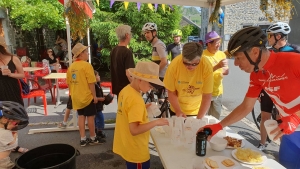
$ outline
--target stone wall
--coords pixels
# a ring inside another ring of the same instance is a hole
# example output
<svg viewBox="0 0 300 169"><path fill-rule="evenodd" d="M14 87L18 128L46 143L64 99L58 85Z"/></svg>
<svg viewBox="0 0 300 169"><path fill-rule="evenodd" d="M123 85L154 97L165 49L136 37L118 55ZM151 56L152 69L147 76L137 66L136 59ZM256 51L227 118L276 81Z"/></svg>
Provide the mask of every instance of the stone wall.
<svg viewBox="0 0 300 169"><path fill-rule="evenodd" d="M263 28L261 29L266 29L270 24L270 23L264 15L260 9L260 0L249 0L245 1L230 5L226 5L226 6L222 8L225 13L224 23L223 27L219 28L215 25L213 26L213 30L219 30L217 31L219 34L219 31L223 38L223 42L221 50L223 50L227 49L227 45L230 38L236 31L244 27L245 26L260 26ZM201 26L206 28L208 24L208 9L206 8L202 8L202 24ZM203 36L204 37L206 32L202 30L201 36Z"/></svg>
<svg viewBox="0 0 300 169"><path fill-rule="evenodd" d="M296 11L294 17L293 15L291 21L290 19L291 32L288 37L288 40L290 43L300 45L300 29L299 25L300 19L300 4L298 0L293 0L293 5L294 3L295 9Z"/></svg>

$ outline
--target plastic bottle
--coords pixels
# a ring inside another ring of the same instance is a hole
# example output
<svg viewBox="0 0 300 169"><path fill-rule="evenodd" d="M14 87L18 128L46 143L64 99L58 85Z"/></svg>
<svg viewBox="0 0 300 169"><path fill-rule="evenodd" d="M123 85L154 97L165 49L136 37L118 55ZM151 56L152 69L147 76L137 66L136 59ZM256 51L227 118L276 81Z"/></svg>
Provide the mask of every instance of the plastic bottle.
<svg viewBox="0 0 300 169"><path fill-rule="evenodd" d="M201 156L205 156L206 154L206 153L207 137L212 134L211 129L207 128L203 128L205 129L202 131L197 133L196 142L196 155Z"/></svg>

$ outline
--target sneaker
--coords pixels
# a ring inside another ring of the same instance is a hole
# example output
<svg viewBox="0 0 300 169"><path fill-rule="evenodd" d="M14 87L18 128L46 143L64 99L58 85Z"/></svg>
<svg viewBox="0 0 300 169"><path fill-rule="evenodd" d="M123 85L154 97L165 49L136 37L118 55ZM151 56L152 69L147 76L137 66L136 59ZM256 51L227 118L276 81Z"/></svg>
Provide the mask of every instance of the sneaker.
<svg viewBox="0 0 300 169"><path fill-rule="evenodd" d="M104 139L100 138L97 136L96 135L95 140L91 140L93 139L89 138L89 144L92 145L102 144L106 142Z"/></svg>
<svg viewBox="0 0 300 169"><path fill-rule="evenodd" d="M89 141L88 139L84 140L81 140L80 142L80 146L85 147L83 146L87 146L85 145L90 142Z"/></svg>
<svg viewBox="0 0 300 169"><path fill-rule="evenodd" d="M67 126L67 124L65 124L62 122L60 122L57 127L60 128L65 129Z"/></svg>
<svg viewBox="0 0 300 169"><path fill-rule="evenodd" d="M264 151L266 147L267 146L260 143L257 147L258 149L262 151L263 149Z"/></svg>
<svg viewBox="0 0 300 169"><path fill-rule="evenodd" d="M101 131L96 132L96 135L100 138L106 138L107 137L105 132Z"/></svg>

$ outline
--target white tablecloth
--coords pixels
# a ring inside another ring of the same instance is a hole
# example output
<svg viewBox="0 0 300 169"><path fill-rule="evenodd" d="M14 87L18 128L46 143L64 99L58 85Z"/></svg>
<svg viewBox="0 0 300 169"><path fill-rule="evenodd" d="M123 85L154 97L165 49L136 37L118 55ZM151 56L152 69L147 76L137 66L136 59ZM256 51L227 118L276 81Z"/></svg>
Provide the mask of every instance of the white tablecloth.
<svg viewBox="0 0 300 169"><path fill-rule="evenodd" d="M157 131L156 131L154 127L150 132L153 141L159 154L162 163L165 169L193 169L193 162L195 158L196 158L202 161L207 157L214 156L225 156L234 159L230 153L234 150L232 149L225 149L224 151L218 152L211 149L209 144L207 141L207 145L206 156L202 157L196 155L195 152L195 148L186 148L182 145L177 147L171 144L171 138L169 138L163 134ZM270 168L271 169L284 169L284 167L282 166L276 161L272 159L267 159L264 163L260 165L255 165L257 166L265 166ZM227 127L226 128L227 132L227 136L229 136L239 138L244 138L239 135L235 133ZM243 140L246 142L245 147L249 148L260 151L257 148L246 140ZM242 165L241 168L243 168L242 166L246 167L247 168L252 168L254 165L247 165L240 163ZM239 163L239 162L235 160L235 161Z"/></svg>

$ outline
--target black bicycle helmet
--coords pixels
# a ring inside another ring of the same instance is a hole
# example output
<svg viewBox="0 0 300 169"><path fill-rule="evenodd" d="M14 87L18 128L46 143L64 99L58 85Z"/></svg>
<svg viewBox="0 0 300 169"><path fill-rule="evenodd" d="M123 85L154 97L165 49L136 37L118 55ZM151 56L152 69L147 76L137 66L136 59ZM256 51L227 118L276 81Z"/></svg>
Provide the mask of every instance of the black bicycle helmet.
<svg viewBox="0 0 300 169"><path fill-rule="evenodd" d="M9 119L16 120L20 120L20 122L14 130L19 130L26 127L29 123L29 118L27 114L27 113L22 105L18 103L10 101L0 101L0 117L5 117ZM4 125L6 130L8 124L8 123Z"/></svg>
<svg viewBox="0 0 300 169"><path fill-rule="evenodd" d="M225 53L229 56L233 56L235 52L244 52L248 60L251 64L255 66L254 71L257 72L258 70L258 65L261 60L261 56L262 50L260 50L260 53L258 58L255 62L251 60L251 59L246 51L246 50L251 48L252 47L265 47L266 41L267 43L267 38L266 34L262 31L260 27L247 27L240 30L233 35L230 40L228 44L228 49Z"/></svg>

